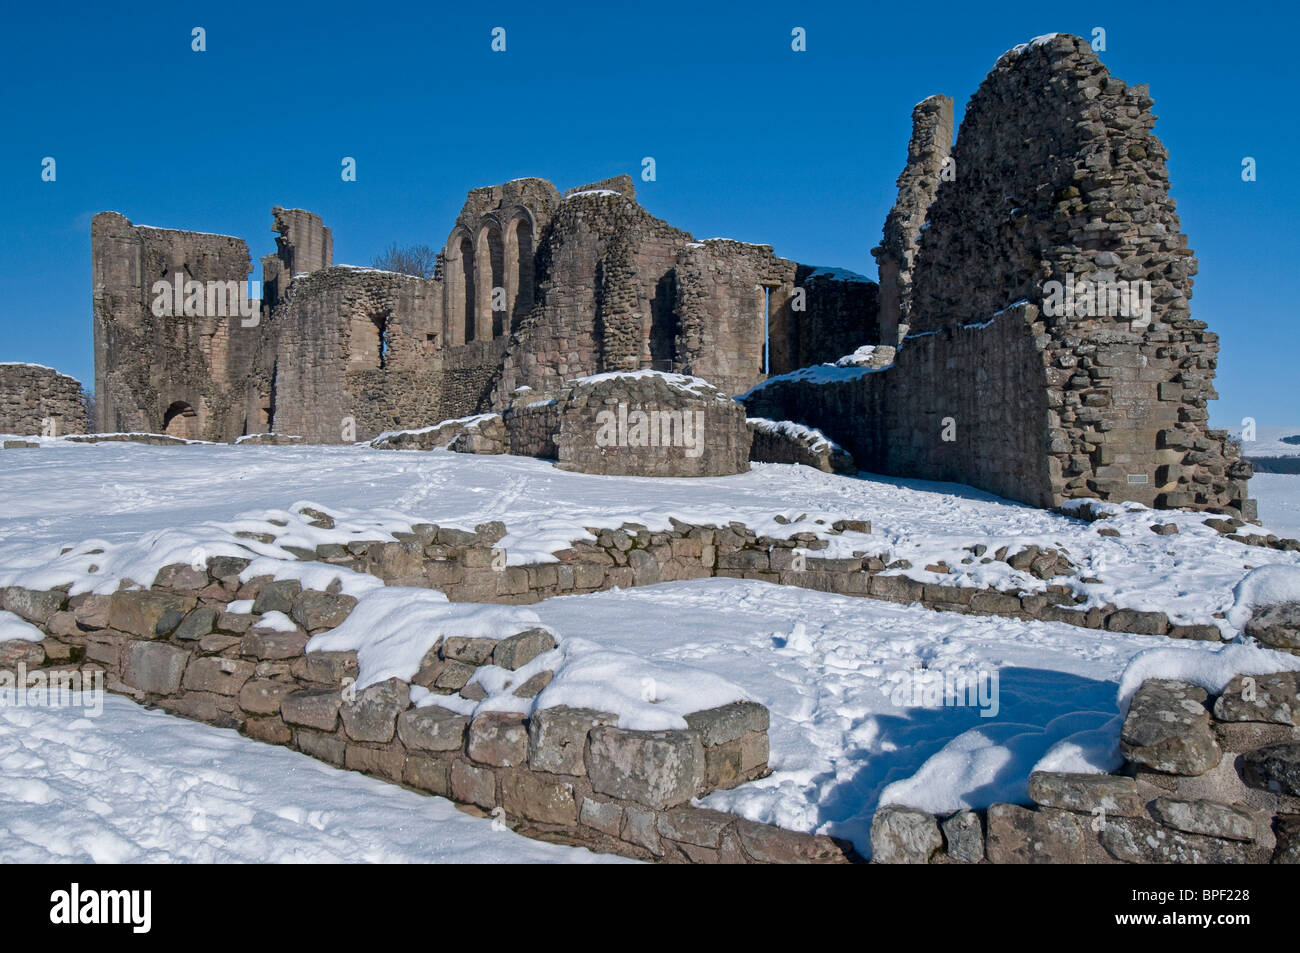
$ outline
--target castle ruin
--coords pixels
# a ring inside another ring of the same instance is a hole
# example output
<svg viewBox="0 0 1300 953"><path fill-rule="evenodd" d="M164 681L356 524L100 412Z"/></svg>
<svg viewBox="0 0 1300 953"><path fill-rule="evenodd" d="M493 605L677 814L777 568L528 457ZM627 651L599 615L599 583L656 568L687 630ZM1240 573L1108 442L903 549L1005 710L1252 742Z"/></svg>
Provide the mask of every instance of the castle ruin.
<svg viewBox="0 0 1300 953"><path fill-rule="evenodd" d="M1207 420L1219 339L1191 315L1189 300L1197 262L1182 235L1147 89L1112 78L1083 39L1057 33L1004 53L969 103L954 143L953 100L937 95L916 105L906 163L876 256L881 282L778 257L771 246L722 239L698 240L647 212L626 175L561 192L544 179L526 178L470 191L429 279L334 263L332 234L316 214L273 208L276 251L262 260L261 301L243 294L252 266L247 244L239 238L134 225L118 212L101 212L92 222L96 423L100 431L146 431L220 442L260 433L292 434L310 443L346 443L552 399L590 375L651 370L697 377L744 403L747 415L819 428L867 471L965 483L1041 507L1087 497L1256 515L1246 487L1252 468ZM195 305L192 313L158 315L158 289L165 286Z"/></svg>

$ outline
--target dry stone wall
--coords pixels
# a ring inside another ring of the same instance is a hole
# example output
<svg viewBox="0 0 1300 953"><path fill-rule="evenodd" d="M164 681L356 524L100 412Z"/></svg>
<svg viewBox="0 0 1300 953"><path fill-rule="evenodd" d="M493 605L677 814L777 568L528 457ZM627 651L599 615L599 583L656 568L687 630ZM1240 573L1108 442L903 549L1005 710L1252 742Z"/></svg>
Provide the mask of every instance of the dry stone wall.
<svg viewBox="0 0 1300 953"><path fill-rule="evenodd" d="M0 670L21 678L77 675L148 705L278 745L427 794L443 796L495 817L523 834L647 860L682 863L846 862L855 858L850 847L829 838L793 832L692 805L693 799L767 774L769 712L761 705L743 701L689 714L684 729L651 731L622 729L615 713L559 706L525 714L495 711L466 716L436 705L417 707L411 701L412 684L437 695L474 698L470 681L478 667L489 664L515 672L556 644L545 628L500 633L500 638L442 638L430 649L411 683L394 678L357 690L358 663L355 652L305 652L309 638L341 625L357 601L333 591L303 590L298 581L240 577L250 560L219 557L199 569L188 565L165 567L152 587L99 595L5 589L3 604L49 634L43 642L0 642ZM519 698L537 697L549 680L541 671L514 689ZM252 611L231 611L231 603L248 600ZM293 619L291 631L270 613Z"/></svg>
<svg viewBox="0 0 1300 953"><path fill-rule="evenodd" d="M56 436L87 433L86 398L79 382L50 368L24 363L0 363L0 432L26 436L35 435Z"/></svg>
<svg viewBox="0 0 1300 953"><path fill-rule="evenodd" d="M1033 773L1028 782L1029 806L1000 802L980 811L962 811L940 817L902 806L885 806L874 814L871 834L874 863L1134 863L1300 863L1300 734L1296 719L1300 706L1296 672L1235 677L1216 698L1190 682L1156 679L1144 682L1133 697L1121 732L1120 747L1126 763L1118 774Z"/></svg>

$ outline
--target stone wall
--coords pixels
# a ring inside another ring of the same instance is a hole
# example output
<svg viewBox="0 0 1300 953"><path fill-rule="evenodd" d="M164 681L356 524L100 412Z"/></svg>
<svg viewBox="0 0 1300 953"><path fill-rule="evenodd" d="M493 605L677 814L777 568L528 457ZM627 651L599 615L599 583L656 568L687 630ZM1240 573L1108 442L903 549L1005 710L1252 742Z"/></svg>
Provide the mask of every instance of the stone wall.
<svg viewBox="0 0 1300 953"><path fill-rule="evenodd" d="M874 863L1300 863L1300 730L1295 725L1300 706L1296 673L1236 676L1216 698L1187 682L1154 679L1144 683L1133 697L1122 728L1120 747L1126 763L1118 774L1033 773L1027 790L1033 806L997 802L981 811L961 811L941 818L903 806L886 806L876 811L871 832Z"/></svg>
<svg viewBox="0 0 1300 953"><path fill-rule="evenodd" d="M85 434L87 429L86 397L79 382L50 368L32 364L16 363L0 363L0 432L26 436L33 435L59 436L67 434Z"/></svg>
<svg viewBox="0 0 1300 953"><path fill-rule="evenodd" d="M826 472L850 475L857 472L857 466L849 453L819 432L790 421L775 421L762 418L750 418L746 420L752 436L750 460L756 462L781 463L805 465Z"/></svg>
<svg viewBox="0 0 1300 953"><path fill-rule="evenodd" d="M897 181L898 197L885 222L881 245L872 249L880 274L880 300L881 342L895 345L906 337L910 323L912 278L918 243L928 210L934 200L952 148L954 121L952 99L946 96L934 95L917 104L912 112L912 132L908 147L906 164Z"/></svg>
<svg viewBox="0 0 1300 953"><path fill-rule="evenodd" d="M1148 91L1113 79L1081 38L1058 34L1006 53L971 99L953 153L954 178L941 180L920 234L907 307L910 327L891 370L826 385L808 378L778 382L777 390L746 401L752 415L796 420L823 430L853 453L861 466L890 474L963 482L1040 506L1080 497L1137 501L1152 506L1226 510L1252 520L1256 509L1245 493L1251 469L1221 432L1206 429L1218 339L1190 316L1188 303L1195 266L1169 195L1165 151L1153 134ZM1149 282L1151 315L1109 308L1106 315L1068 314L1054 302L1050 282ZM900 204L891 215L882 257L905 243L917 206L900 192ZM917 133L942 140L942 103ZM937 148L913 170L924 179L942 150Z"/></svg>
<svg viewBox="0 0 1300 953"><path fill-rule="evenodd" d="M276 233L277 253L262 257L263 275L263 301L268 314L288 293L289 284L295 276L331 267L334 263L332 233L323 223L318 215L302 209L286 209L276 206L271 209L273 220L272 232Z"/></svg>
<svg viewBox="0 0 1300 953"><path fill-rule="evenodd" d="M804 311L792 312L791 289L779 289L772 292L780 301L773 301L770 313L770 373L779 375L799 368L834 361L863 345L892 344L881 321L879 285L864 277L841 271L798 264L793 286L804 291ZM778 343L783 333L783 320L787 336Z"/></svg>
<svg viewBox="0 0 1300 953"><path fill-rule="evenodd" d="M547 393L570 379L607 371L630 370L649 366L671 371L676 330L674 270L678 252L691 237L652 216L622 193L602 190L576 193L564 200L539 242L537 257L537 302L510 342L492 404L498 410L509 404L516 388L523 386Z"/></svg>
<svg viewBox="0 0 1300 953"><path fill-rule="evenodd" d="M676 274L678 327L676 352L681 372L707 379L731 395L745 391L762 380L766 372L765 337L769 294L777 295L777 310L784 316L772 338L772 366L785 367L795 358L798 317L789 313L789 304L796 271L795 263L774 256L771 246L715 239L686 245L679 253Z"/></svg>
<svg viewBox="0 0 1300 953"><path fill-rule="evenodd" d="M179 437L227 441L246 433L245 394L259 338L257 320L218 314L204 306L205 317L193 317L182 314L183 301L175 304L173 317L154 314L156 281L237 282L247 281L252 270L247 246L240 238L135 225L117 212L102 212L92 222L92 252L96 411L98 431L166 432Z"/></svg>
<svg viewBox="0 0 1300 953"><path fill-rule="evenodd" d="M49 633L44 642L0 642L0 670L18 676L101 672L106 689L187 718L226 728L424 793L443 796L493 816L522 834L647 860L686 863L841 862L853 859L852 849L826 837L797 833L691 805L693 799L767 774L769 712L761 705L742 701L686 715L686 728L654 731L620 729L618 714L580 708L548 707L525 714L494 711L465 716L436 705L414 707L410 688L473 701L471 677L484 664L515 672L557 643L545 628L502 633L496 638L442 638L430 649L411 683L394 678L357 690L358 663L355 652L305 652L308 639L341 625L357 603L352 597L266 576L240 578L250 561L219 556L200 569L186 565L166 567L151 587L98 596L6 589L2 605ZM523 700L538 696L550 679L544 670L520 683L514 693ZM250 612L229 611L236 600L253 600ZM273 612L293 620L292 630L269 616Z"/></svg>
<svg viewBox="0 0 1300 953"><path fill-rule="evenodd" d="M286 295L265 324L257 400L264 401L269 425L260 429L300 435L310 443L337 443L368 439L386 430L425 426L445 418L440 367L441 354L435 338L439 323L435 302L442 291L436 282L389 272L335 265L294 279ZM346 439L342 422L349 417L356 423L351 439Z"/></svg>

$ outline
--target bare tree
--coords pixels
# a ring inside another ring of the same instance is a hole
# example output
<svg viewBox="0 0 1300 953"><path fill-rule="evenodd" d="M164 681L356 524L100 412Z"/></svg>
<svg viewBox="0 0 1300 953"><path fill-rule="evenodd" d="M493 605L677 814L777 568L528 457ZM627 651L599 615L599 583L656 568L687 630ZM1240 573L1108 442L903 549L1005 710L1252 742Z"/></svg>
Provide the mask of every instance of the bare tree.
<svg viewBox="0 0 1300 953"><path fill-rule="evenodd" d="M395 241L381 254L374 259L372 264L375 268L419 277L427 280L434 276L437 263L438 252L426 245L415 245L400 247Z"/></svg>

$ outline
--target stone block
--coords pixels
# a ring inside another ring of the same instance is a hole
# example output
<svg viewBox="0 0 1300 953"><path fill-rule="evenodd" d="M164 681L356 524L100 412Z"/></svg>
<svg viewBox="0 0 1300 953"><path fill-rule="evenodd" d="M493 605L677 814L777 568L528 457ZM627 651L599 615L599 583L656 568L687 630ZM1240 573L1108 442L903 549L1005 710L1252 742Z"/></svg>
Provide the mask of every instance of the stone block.
<svg viewBox="0 0 1300 953"><path fill-rule="evenodd" d="M121 654L122 679L127 685L149 693L165 695L178 691L190 656L185 649L168 644L136 641L126 646Z"/></svg>
<svg viewBox="0 0 1300 953"><path fill-rule="evenodd" d="M692 731L636 731L600 726L591 730L588 739L586 761L593 789L599 793L640 804L653 809L663 809L684 803L694 797L703 779L704 749L697 734Z"/></svg>

